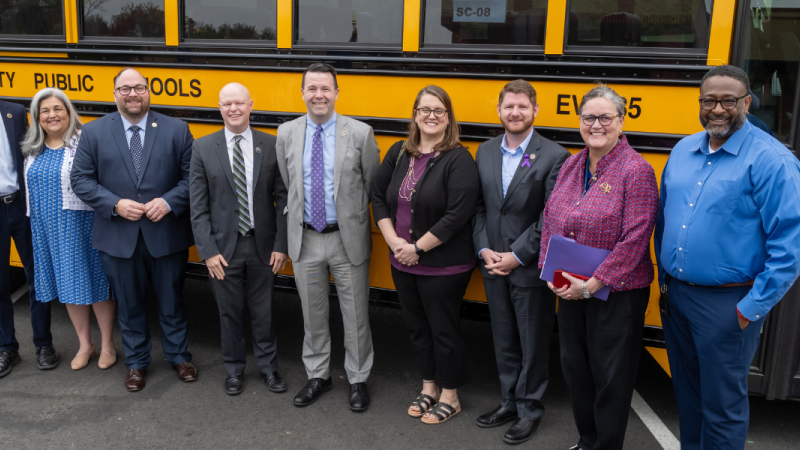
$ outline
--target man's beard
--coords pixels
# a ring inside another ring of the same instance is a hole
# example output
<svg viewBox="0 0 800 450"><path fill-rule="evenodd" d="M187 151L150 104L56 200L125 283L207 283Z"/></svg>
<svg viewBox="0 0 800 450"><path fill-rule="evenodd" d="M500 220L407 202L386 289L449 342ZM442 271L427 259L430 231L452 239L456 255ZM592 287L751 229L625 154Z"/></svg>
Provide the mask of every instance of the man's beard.
<svg viewBox="0 0 800 450"><path fill-rule="evenodd" d="M721 118L723 116L710 114L705 118L700 114L700 121L710 136L715 139L727 139L740 129L741 129L745 122L747 113L744 111L737 116L731 116L731 118L727 125L723 126L714 126L710 125L713 119Z"/></svg>
<svg viewBox="0 0 800 450"><path fill-rule="evenodd" d="M506 131L512 134L521 134L525 132L530 129L533 123L533 120L527 121L523 121L523 126L519 128L511 129L508 121L501 119L501 123Z"/></svg>
<svg viewBox="0 0 800 450"><path fill-rule="evenodd" d="M141 117L148 112L150 103L143 98L139 97L140 104L139 108L137 112L131 111L127 106L127 102L123 101L118 104L120 111L131 117Z"/></svg>

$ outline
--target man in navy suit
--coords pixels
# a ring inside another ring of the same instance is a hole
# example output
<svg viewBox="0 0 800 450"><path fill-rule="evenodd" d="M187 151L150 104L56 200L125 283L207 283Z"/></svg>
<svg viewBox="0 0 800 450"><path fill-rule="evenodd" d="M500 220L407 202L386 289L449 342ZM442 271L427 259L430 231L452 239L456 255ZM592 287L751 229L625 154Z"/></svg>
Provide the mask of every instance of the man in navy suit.
<svg viewBox="0 0 800 450"><path fill-rule="evenodd" d="M28 125L25 108L21 105L0 101L0 113L2 117L0 133L0 378L9 374L14 366L20 362L19 345L15 337L13 306L11 298L9 276L10 241L12 237L24 268L30 290L29 294L34 345L36 346L37 365L40 370L54 369L59 364L59 358L52 345L52 335L50 331L50 304L35 300L34 283L33 254L30 222L26 214L26 206L23 170L23 158L20 148L20 143L24 138Z"/></svg>
<svg viewBox="0 0 800 450"><path fill-rule="evenodd" d="M149 110L150 98L146 79L133 68L124 68L114 79L114 96L119 112L109 114L84 126L71 173L71 182L75 194L95 211L93 235L94 248L100 251L102 264L118 304L118 316L128 371L124 384L131 393L145 387L145 372L150 362L151 343L145 301L148 282L152 284L158 306L164 355L183 381L194 381L198 372L191 362L192 357L187 348L187 318L182 292L189 248L194 243L189 214L189 173L193 138L186 123Z"/></svg>

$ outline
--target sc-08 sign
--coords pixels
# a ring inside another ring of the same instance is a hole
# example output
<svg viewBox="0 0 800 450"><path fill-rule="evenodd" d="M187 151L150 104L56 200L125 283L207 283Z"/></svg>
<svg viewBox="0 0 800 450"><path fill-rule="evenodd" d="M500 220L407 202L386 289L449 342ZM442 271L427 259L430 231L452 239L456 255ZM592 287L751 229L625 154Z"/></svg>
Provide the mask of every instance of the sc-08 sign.
<svg viewBox="0 0 800 450"><path fill-rule="evenodd" d="M504 23L506 20L506 0L453 0L453 22L490 23Z"/></svg>

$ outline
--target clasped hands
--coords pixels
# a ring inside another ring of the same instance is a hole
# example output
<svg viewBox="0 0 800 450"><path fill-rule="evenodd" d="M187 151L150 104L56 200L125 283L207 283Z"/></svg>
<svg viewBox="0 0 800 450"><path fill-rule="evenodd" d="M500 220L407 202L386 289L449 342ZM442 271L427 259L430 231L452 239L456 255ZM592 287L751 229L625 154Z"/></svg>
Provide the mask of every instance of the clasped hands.
<svg viewBox="0 0 800 450"><path fill-rule="evenodd" d="M167 204L162 198L156 198L144 204L132 200L124 199L120 199L116 205L116 211L119 216L131 221L138 221L144 215L150 220L154 222L160 221L169 211Z"/></svg>
<svg viewBox="0 0 800 450"><path fill-rule="evenodd" d="M488 248L481 251L481 256L486 262L486 268L489 272L489 274L501 276L506 276L510 274L512 270L520 265L520 263L512 252L496 252Z"/></svg>
<svg viewBox="0 0 800 450"><path fill-rule="evenodd" d="M562 276L570 282L570 285L560 288L556 288L552 282L548 282L548 287L560 298L567 300L575 300L584 299L583 290L583 281L570 275L569 273L564 272ZM593 277L586 281L586 290L593 294L605 286L602 282Z"/></svg>
<svg viewBox="0 0 800 450"><path fill-rule="evenodd" d="M404 238L396 237L389 242L388 243L391 250L392 250L395 257L400 263L410 266L418 264L419 257L413 244L408 243Z"/></svg>

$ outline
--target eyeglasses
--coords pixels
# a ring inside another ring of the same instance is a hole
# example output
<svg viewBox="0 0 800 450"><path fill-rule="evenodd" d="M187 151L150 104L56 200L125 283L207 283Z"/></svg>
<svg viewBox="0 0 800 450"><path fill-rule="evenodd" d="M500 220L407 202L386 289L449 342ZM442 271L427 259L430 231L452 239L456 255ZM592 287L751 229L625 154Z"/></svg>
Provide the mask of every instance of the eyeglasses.
<svg viewBox="0 0 800 450"><path fill-rule="evenodd" d="M738 101L748 96L750 94L746 94L742 96L735 98L731 97L725 98L721 100L716 100L712 98L699 98L700 104L703 110L710 111L715 109L717 104L720 103L725 110L732 110L736 108Z"/></svg>
<svg viewBox="0 0 800 450"><path fill-rule="evenodd" d="M137 95L142 95L146 93L148 89L146 85L137 85L133 87L127 86L122 86L114 90L118 91L121 95L125 96L129 95L133 90Z"/></svg>
<svg viewBox="0 0 800 450"><path fill-rule="evenodd" d="M595 121L599 121L602 126L606 126L610 125L615 117L619 117L619 115L614 115L606 114L597 116L590 114L581 115L581 120L584 125L589 126L594 126Z"/></svg>
<svg viewBox="0 0 800 450"><path fill-rule="evenodd" d="M438 108L433 110L429 108L425 107L421 108L416 109L423 117L427 117L428 116L433 112L434 116L438 118L444 117L448 111L447 110Z"/></svg>

